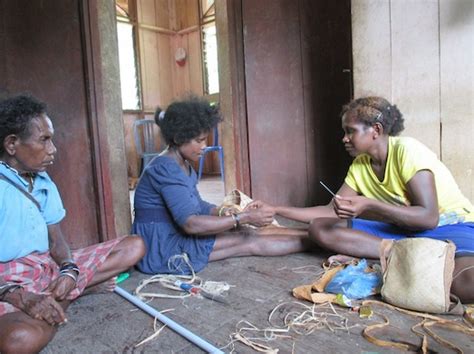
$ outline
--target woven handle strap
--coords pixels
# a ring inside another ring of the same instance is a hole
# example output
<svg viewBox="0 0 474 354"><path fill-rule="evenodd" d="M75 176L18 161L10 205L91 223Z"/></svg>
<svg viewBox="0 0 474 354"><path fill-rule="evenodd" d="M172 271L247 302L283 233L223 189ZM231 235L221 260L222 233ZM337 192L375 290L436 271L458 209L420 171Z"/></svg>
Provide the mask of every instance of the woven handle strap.
<svg viewBox="0 0 474 354"><path fill-rule="evenodd" d="M429 314L425 313L406 310L389 304L375 300L364 300L362 306L381 306L393 311L395 310L413 317L421 317L423 320L411 328L411 331L418 336L422 337L421 345L412 344L405 342L391 340L387 340L376 337L373 333L375 330L380 333L380 329L385 328L390 331L391 326L389 320L384 314L375 312L373 313L378 315L384 319L384 323L378 323L369 325L363 330L362 335L370 342L379 346L401 349L405 351L424 352L422 353L431 352L428 346L430 343L427 337L430 336L444 347L449 348L459 353L463 353L462 349L456 345L456 342L452 343L440 336L440 334L434 332L430 328L435 326L439 327L443 327L452 331L465 334L474 337L474 329L462 323L454 320L450 320ZM423 328L427 333L416 330L417 326Z"/></svg>
<svg viewBox="0 0 474 354"><path fill-rule="evenodd" d="M10 184L16 188L21 192L36 205L37 209L41 211L40 205L38 201L30 194L26 191L19 185L6 177L4 175L0 174L0 178Z"/></svg>

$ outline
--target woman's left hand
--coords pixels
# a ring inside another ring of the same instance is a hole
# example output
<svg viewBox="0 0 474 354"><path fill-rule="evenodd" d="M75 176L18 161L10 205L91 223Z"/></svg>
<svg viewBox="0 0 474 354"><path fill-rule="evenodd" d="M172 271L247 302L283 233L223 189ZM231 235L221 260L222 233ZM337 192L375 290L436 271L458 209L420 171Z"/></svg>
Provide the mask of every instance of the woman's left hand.
<svg viewBox="0 0 474 354"><path fill-rule="evenodd" d="M52 281L45 291L50 292L54 299L58 301L65 300L68 294L76 287L76 283L71 277L67 276L60 276L53 281Z"/></svg>
<svg viewBox="0 0 474 354"><path fill-rule="evenodd" d="M358 196L344 197L336 196L333 200L334 210L337 216L342 219L349 219L354 218L359 216L366 211L369 205L370 199L362 196Z"/></svg>

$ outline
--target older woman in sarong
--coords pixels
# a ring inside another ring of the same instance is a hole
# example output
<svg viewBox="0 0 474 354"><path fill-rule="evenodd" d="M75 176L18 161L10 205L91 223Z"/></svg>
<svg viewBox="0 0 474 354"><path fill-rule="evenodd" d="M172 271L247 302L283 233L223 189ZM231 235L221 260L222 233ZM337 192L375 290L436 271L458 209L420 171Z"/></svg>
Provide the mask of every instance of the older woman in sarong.
<svg viewBox="0 0 474 354"><path fill-rule="evenodd" d="M0 303L0 352L38 352L54 337L57 326L66 322L65 309L70 302L86 292L102 287L113 289L114 284L113 277L136 263L144 255L144 245L140 237L127 236L72 252L64 239L60 223L66 214L57 187L45 171L54 163L56 148L53 142L53 126L44 104L29 96L18 96L0 102Z"/></svg>

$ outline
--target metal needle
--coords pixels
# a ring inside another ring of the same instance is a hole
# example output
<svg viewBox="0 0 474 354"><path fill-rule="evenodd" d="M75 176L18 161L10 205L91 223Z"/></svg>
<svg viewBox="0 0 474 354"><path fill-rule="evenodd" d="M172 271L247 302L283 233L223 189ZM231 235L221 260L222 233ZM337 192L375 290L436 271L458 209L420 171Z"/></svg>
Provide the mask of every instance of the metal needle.
<svg viewBox="0 0 474 354"><path fill-rule="evenodd" d="M320 184L334 197L336 197L336 194L328 187L321 181L320 180Z"/></svg>

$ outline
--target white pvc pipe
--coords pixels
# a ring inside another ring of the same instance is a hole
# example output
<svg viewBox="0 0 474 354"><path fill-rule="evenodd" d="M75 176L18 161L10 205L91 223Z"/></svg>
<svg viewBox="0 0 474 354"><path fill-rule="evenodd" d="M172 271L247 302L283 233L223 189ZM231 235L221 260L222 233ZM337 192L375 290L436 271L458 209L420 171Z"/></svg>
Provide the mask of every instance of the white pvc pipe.
<svg viewBox="0 0 474 354"><path fill-rule="evenodd" d="M120 287L116 286L114 291L118 294L126 299L150 315L156 318L161 322L165 324L179 334L194 344L198 346L202 349L209 353L218 353L225 354L221 350L215 347L201 338L191 332L177 323L165 316L155 309L142 301L137 297L132 295Z"/></svg>

